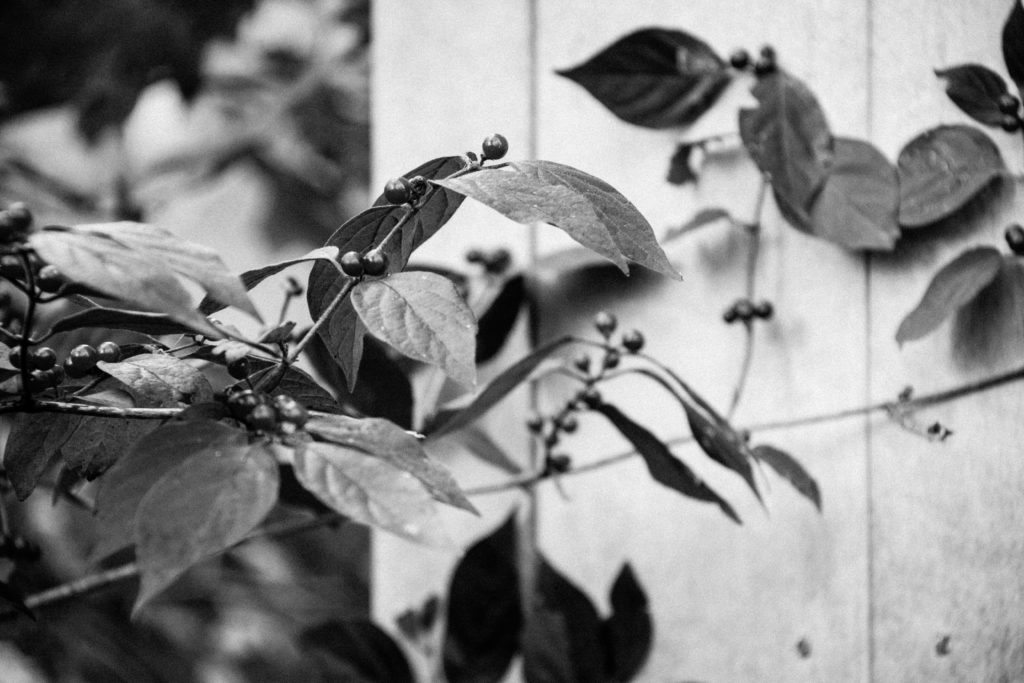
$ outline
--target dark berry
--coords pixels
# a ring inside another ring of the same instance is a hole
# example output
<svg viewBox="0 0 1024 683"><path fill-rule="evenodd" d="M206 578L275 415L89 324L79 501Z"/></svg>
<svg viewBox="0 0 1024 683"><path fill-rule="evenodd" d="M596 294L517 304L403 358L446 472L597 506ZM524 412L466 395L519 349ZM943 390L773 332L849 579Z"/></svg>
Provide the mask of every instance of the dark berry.
<svg viewBox="0 0 1024 683"><path fill-rule="evenodd" d="M297 428L302 427L308 420L308 410L300 403L289 395L281 394L274 397L273 405L280 422L290 424Z"/></svg>
<svg viewBox="0 0 1024 683"><path fill-rule="evenodd" d="M595 315L594 320L595 327L600 334L607 338L614 332L617 326L617 321L614 315L604 311L601 311Z"/></svg>
<svg viewBox="0 0 1024 683"><path fill-rule="evenodd" d="M100 344L97 348L99 360L110 363L115 363L120 361L122 357L121 347L115 342L109 340Z"/></svg>
<svg viewBox="0 0 1024 683"><path fill-rule="evenodd" d="M260 431L273 431L277 426L277 421L278 417L274 407L266 403L260 403L254 407L245 419L246 424L252 429Z"/></svg>
<svg viewBox="0 0 1024 683"><path fill-rule="evenodd" d="M25 236L31 226L33 219L32 214L24 204L19 201L8 206L6 210L0 212L0 241L7 242L17 241Z"/></svg>
<svg viewBox="0 0 1024 683"><path fill-rule="evenodd" d="M724 311L722 317L724 321L728 324L735 322L738 318L738 314L737 309L735 304Z"/></svg>
<svg viewBox="0 0 1024 683"><path fill-rule="evenodd" d="M56 387L63 383L65 379L65 370L62 365L58 365L47 371L52 377L52 385Z"/></svg>
<svg viewBox="0 0 1024 683"><path fill-rule="evenodd" d="M230 394L227 399L227 403L229 411L234 418L240 420L244 421L253 410L257 406L265 404L264 398L253 391L248 390L236 391Z"/></svg>
<svg viewBox="0 0 1024 683"><path fill-rule="evenodd" d="M589 355L584 353L581 353L576 356L573 362L574 366L583 373L588 373L591 365L591 359Z"/></svg>
<svg viewBox="0 0 1024 683"><path fill-rule="evenodd" d="M620 353L614 349L608 349L603 360L603 364L606 369L614 369L619 365L621 358Z"/></svg>
<svg viewBox="0 0 1024 683"><path fill-rule="evenodd" d="M579 394L579 400L588 407L595 408L602 404L602 397L599 391L593 387L589 387Z"/></svg>
<svg viewBox="0 0 1024 683"><path fill-rule="evenodd" d="M482 147L483 157L490 160L497 160L502 158L508 153L508 142L506 138L500 134L492 134L483 141Z"/></svg>
<svg viewBox="0 0 1024 683"><path fill-rule="evenodd" d="M488 255L484 263L486 271L490 273L499 275L505 272L511 263L511 255L508 250L502 248L495 251Z"/></svg>
<svg viewBox="0 0 1024 683"><path fill-rule="evenodd" d="M39 370L49 370L55 366L57 362L57 356L54 350L49 347L39 347L32 351L30 357L30 362L32 367Z"/></svg>
<svg viewBox="0 0 1024 683"><path fill-rule="evenodd" d="M762 300L754 306L753 311L754 316L761 319L768 320L773 316L774 310L772 303L766 300Z"/></svg>
<svg viewBox="0 0 1024 683"><path fill-rule="evenodd" d="M1012 115L1016 116L1019 112L1020 100L1015 96L1009 93L1003 93L998 100L998 107L1001 113L1005 115Z"/></svg>
<svg viewBox="0 0 1024 683"><path fill-rule="evenodd" d="M744 49L738 49L732 53L729 60L730 64L734 69L741 70L745 70L750 64L750 55L748 51Z"/></svg>
<svg viewBox="0 0 1024 683"><path fill-rule="evenodd" d="M1008 245L1013 252L1018 255L1024 255L1024 228L1019 224L1010 224L1005 231L1005 238Z"/></svg>
<svg viewBox="0 0 1024 683"><path fill-rule="evenodd" d="M418 198L424 195L430 187L426 179L422 176L415 176L409 181L412 189L412 194L414 198Z"/></svg>
<svg viewBox="0 0 1024 683"><path fill-rule="evenodd" d="M33 392L42 391L52 386L53 386L53 376L50 371L42 370L34 370L30 373L29 382L29 390Z"/></svg>
<svg viewBox="0 0 1024 683"><path fill-rule="evenodd" d="M384 191L384 197L386 201L392 204L403 204L408 202L412 199L413 193L412 185L409 180L403 177L397 177L390 180L386 183Z"/></svg>
<svg viewBox="0 0 1024 683"><path fill-rule="evenodd" d="M24 280L24 270L22 260L18 257L12 254L8 254L0 257L0 276L10 280Z"/></svg>
<svg viewBox="0 0 1024 683"><path fill-rule="evenodd" d="M754 307L751 301L745 299L741 299L734 304L734 307L737 318L741 321L746 322L752 319L754 315Z"/></svg>
<svg viewBox="0 0 1024 683"><path fill-rule="evenodd" d="M574 433L578 427L578 422L576 418L570 414L561 419L559 426L562 431L568 434Z"/></svg>
<svg viewBox="0 0 1024 683"><path fill-rule="evenodd" d="M756 76L761 77L769 75L775 72L776 68L774 61L763 58L759 58L754 65L754 72Z"/></svg>
<svg viewBox="0 0 1024 683"><path fill-rule="evenodd" d="M58 269L52 265L46 265L41 268L35 279L36 284L41 291L51 293L58 291L65 282L63 277Z"/></svg>
<svg viewBox="0 0 1024 683"><path fill-rule="evenodd" d="M343 272L350 277L361 277L364 272L364 268L361 255L356 251L348 251L343 254L339 261Z"/></svg>
<svg viewBox="0 0 1024 683"><path fill-rule="evenodd" d="M538 434L543 430L544 424L544 419L539 415L534 415L527 421L526 425L529 430L533 433Z"/></svg>
<svg viewBox="0 0 1024 683"><path fill-rule="evenodd" d="M622 340L622 346L629 352L635 353L641 350L645 343L645 339L642 333L637 330L633 330L623 335Z"/></svg>
<svg viewBox="0 0 1024 683"><path fill-rule="evenodd" d="M1021 120L1017 114L1004 114L1002 118L1001 126L1005 132L1014 132L1021 128Z"/></svg>
<svg viewBox="0 0 1024 683"><path fill-rule="evenodd" d="M238 380L242 380L248 377L250 373L250 363L247 357L244 356L227 363L227 371L231 377Z"/></svg>
<svg viewBox="0 0 1024 683"><path fill-rule="evenodd" d="M485 263L486 257L483 251L479 249L471 249L466 252L465 258L468 263L472 263L481 264Z"/></svg>
<svg viewBox="0 0 1024 683"><path fill-rule="evenodd" d="M364 271L367 275L374 276L382 275L386 270L388 266L388 261L383 252L374 250L362 256L361 262Z"/></svg>
<svg viewBox="0 0 1024 683"><path fill-rule="evenodd" d="M563 454L554 454L549 457L548 462L548 467L551 472L558 473L565 473L571 469L572 463L570 456Z"/></svg>
<svg viewBox="0 0 1024 683"><path fill-rule="evenodd" d="M96 348L87 344L83 344L75 347L70 351L65 363L65 369L70 377L82 376L92 370L95 366L99 358L98 352ZM80 374L73 374L72 370Z"/></svg>

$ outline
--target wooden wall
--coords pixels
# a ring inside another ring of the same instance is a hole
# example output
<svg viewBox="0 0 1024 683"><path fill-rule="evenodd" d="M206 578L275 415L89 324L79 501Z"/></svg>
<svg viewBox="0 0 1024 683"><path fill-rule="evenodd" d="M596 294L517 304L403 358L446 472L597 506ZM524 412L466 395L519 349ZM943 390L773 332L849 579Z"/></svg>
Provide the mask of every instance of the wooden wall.
<svg viewBox="0 0 1024 683"><path fill-rule="evenodd" d="M929 443L876 416L754 435L755 441L777 444L802 461L820 483L825 504L821 515L784 483L772 478L763 511L735 477L704 467L692 446L677 450L734 504L746 523L737 527L712 507L688 501L651 483L638 459L564 480L565 499L547 484L539 488L539 538L542 551L607 610L606 591L623 561L630 561L651 596L657 639L643 681L1019 680L1024 677L1023 544L1017 523L1024 517L1024 467L1019 452L1021 389L1013 385L931 410L926 419L939 419L956 433L944 444ZM378 0L374 3L373 162L376 185L429 157L475 149L486 133L503 132L511 142L510 158L545 158L577 166L610 181L637 205L660 233L705 206L723 205L739 217L751 217L759 178L740 154L712 158L697 190L673 186L663 180L679 131L654 132L624 124L554 69L573 66L633 29L650 26L686 29L706 39L720 53L772 43L784 67L806 81L819 97L834 133L868 138L893 160L905 141L926 127L966 119L947 99L932 68L976 61L1003 72L998 40L1009 2L746 0L725 3L708 0L599 3L583 0L423 1ZM995 243L1019 205L1005 199L985 214L907 240L894 255L864 257L805 236L784 224L770 205L766 214L756 292L776 304L776 319L759 327L753 369L735 420L749 424L837 410L893 398L907 384L924 393L1020 364L1022 344L995 349L987 363L967 362L952 345L949 324L927 339L898 348L893 338L900 319L914 305L935 269L970 243ZM595 287L565 284L540 311L541 338L567 330L586 332L593 312L608 306L625 326L644 330L652 353L668 362L719 407L729 402L743 350L742 330L722 323L721 312L744 290L745 237L716 226L668 248L686 281L606 282L611 298L595 295ZM375 611L384 624L431 592L442 592L457 554L419 549L381 535L375 551ZM468 246L508 246L521 264L566 244L559 232L544 225L528 230L469 202L452 224L423 248L424 259L459 263ZM666 438L687 434L686 422L673 402L652 398L646 387L623 382L616 394L623 409ZM626 450L626 444L594 418L566 445L578 464ZM493 524L520 494L481 498L484 520L447 515L456 537L468 541ZM527 399L524 394L489 426L517 435ZM466 485L499 479L499 472L458 460L454 464ZM1007 163L1020 171L1021 141L995 131ZM1016 336L1024 343L1020 311L1010 311ZM526 437L510 446L526 460ZM731 113L713 120L735 126ZM936 650L948 635L948 653Z"/></svg>

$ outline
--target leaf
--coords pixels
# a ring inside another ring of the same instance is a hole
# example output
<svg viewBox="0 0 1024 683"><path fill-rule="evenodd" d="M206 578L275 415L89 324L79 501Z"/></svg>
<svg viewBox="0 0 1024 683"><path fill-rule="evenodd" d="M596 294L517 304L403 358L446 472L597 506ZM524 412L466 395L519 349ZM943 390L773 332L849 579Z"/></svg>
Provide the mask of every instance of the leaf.
<svg viewBox="0 0 1024 683"><path fill-rule="evenodd" d="M1008 73L1017 86L1019 92L1024 92L1024 11L1019 0L1013 0L1013 6L1004 25L1002 33L1002 51Z"/></svg>
<svg viewBox="0 0 1024 683"><path fill-rule="evenodd" d="M953 214L1005 172L1005 165L997 147L985 133L975 128L961 125L944 125L923 132L908 143L900 153L897 163L900 191L899 224L904 227L915 228L934 223Z"/></svg>
<svg viewBox="0 0 1024 683"><path fill-rule="evenodd" d="M96 366L102 371L125 384L136 399L148 405L165 406L174 406L180 403L201 403L213 400L213 390L209 381L202 372L188 363L171 355L150 353L137 355L116 363L100 361Z"/></svg>
<svg viewBox="0 0 1024 683"><path fill-rule="evenodd" d="M342 415L328 417L312 417L306 425L306 431L322 440L357 450L385 461L397 468L411 474L421 482L436 500L479 515L446 467L429 458L418 439L389 421L377 418L354 418Z"/></svg>
<svg viewBox="0 0 1024 683"><path fill-rule="evenodd" d="M689 125L709 109L730 80L730 74L726 65L705 42L685 32L656 28L648 28L628 34L575 68L555 72L582 86L619 118L630 123L651 128L663 128Z"/></svg>
<svg viewBox="0 0 1024 683"><path fill-rule="evenodd" d="M452 576L447 605L446 629L443 647L443 667L449 683L497 683L502 680L519 649L519 634L523 623L517 555L515 514L511 514L500 527L468 549L457 565Z"/></svg>
<svg viewBox="0 0 1024 683"><path fill-rule="evenodd" d="M57 267L64 276L72 281L81 283L105 295L144 310L163 314L191 329L217 339L223 335L192 307L191 297L170 268L154 256L138 252L103 234L80 232L74 229L52 226L31 233L28 242L42 260Z"/></svg>
<svg viewBox="0 0 1024 683"><path fill-rule="evenodd" d="M25 603L25 597L23 593L6 582L0 580L0 599L2 599L19 612L28 617L33 621L37 621L35 614L31 611Z"/></svg>
<svg viewBox="0 0 1024 683"><path fill-rule="evenodd" d="M714 208L706 208L699 211L688 221L680 226L672 229L667 232L663 239L664 243L677 239L687 234L700 228L717 222L723 220L727 220L731 223L735 223L730 213L724 209L716 207Z"/></svg>
<svg viewBox="0 0 1024 683"><path fill-rule="evenodd" d="M293 467L298 481L329 507L357 522L381 528L416 542L437 545L449 545L450 541L440 526L434 500L423 484L408 472L402 471L381 458L370 456L359 450L330 443L310 442L301 444L295 449Z"/></svg>
<svg viewBox="0 0 1024 683"><path fill-rule="evenodd" d="M79 416L78 425L60 447L66 468L72 472L89 480L94 479L106 471L122 457L135 442L158 426L157 421L122 418L111 418L96 416Z"/></svg>
<svg viewBox="0 0 1024 683"><path fill-rule="evenodd" d="M938 271L932 279L920 302L902 321L896 334L897 344L918 339L932 332L949 316L959 308L971 300L986 286L994 280L999 271L1002 259L998 250L991 247L979 247L965 251Z"/></svg>
<svg viewBox="0 0 1024 683"><path fill-rule="evenodd" d="M362 620L331 620L306 629L301 634L299 640L303 649L325 657L325 680L377 683L414 683L415 679L406 658L398 644L386 633L370 621Z"/></svg>
<svg viewBox="0 0 1024 683"><path fill-rule="evenodd" d="M471 425L455 432L436 437L432 435L426 439L426 444L440 450L445 448L447 444L456 443L483 461L488 463L511 474L522 474L522 468L484 431L475 425Z"/></svg>
<svg viewBox="0 0 1024 683"><path fill-rule="evenodd" d="M14 416L10 432L6 441L3 460L4 468L19 500L25 500L35 488L39 479L49 466L59 455L61 446L71 435L78 423L79 416L67 414L31 413L19 413Z"/></svg>
<svg viewBox="0 0 1024 683"><path fill-rule="evenodd" d="M652 477L656 481L688 497L703 501L716 503L727 516L738 524L742 522L730 505L708 486L687 466L673 455L665 444L645 428L634 422L614 406L607 404L601 404L594 409L606 417L636 449L643 458Z"/></svg>
<svg viewBox="0 0 1024 683"><path fill-rule="evenodd" d="M977 64L964 64L934 71L937 76L946 79L946 93L955 104L963 111L979 122L992 127L1001 127L1004 118L999 106L1000 95L1007 94L1007 85L1001 76L985 66Z"/></svg>
<svg viewBox="0 0 1024 683"><path fill-rule="evenodd" d="M753 455L759 460L767 464L779 475L791 483L798 492L812 502L820 513L822 509L822 503L820 491L817 483L796 459L787 453L769 445L759 445L752 449Z"/></svg>
<svg viewBox="0 0 1024 683"><path fill-rule="evenodd" d="M165 315L160 314L99 307L94 307L77 312L62 318L55 322L47 335L85 328L98 328L127 330L153 335L180 334L189 332L190 328Z"/></svg>
<svg viewBox="0 0 1024 683"><path fill-rule="evenodd" d="M197 453L220 448L240 448L249 442L246 432L220 423L202 420L185 422L170 422L155 429L136 442L128 452L111 467L99 481L95 504L98 528L98 540L90 555L93 560L99 559L130 544L134 538L135 516L142 498L161 477Z"/></svg>
<svg viewBox="0 0 1024 683"><path fill-rule="evenodd" d="M300 368L293 366L289 366L274 387L267 390L277 394L285 394L293 398L304 406L311 410L332 413L339 413L342 409L337 400L312 377ZM267 368L255 372L250 375L250 381L256 384L267 375L277 371L277 365L272 365Z"/></svg>
<svg viewBox="0 0 1024 683"><path fill-rule="evenodd" d="M209 447L194 454L162 475L141 499L136 515L134 533L137 560L141 577L141 586L133 608L133 615L193 565L233 546L245 538L266 516L277 500L278 488L278 467L273 457L263 444Z"/></svg>
<svg viewBox="0 0 1024 683"><path fill-rule="evenodd" d="M679 185L684 185L697 182L698 178L691 163L692 152L700 146L695 143L683 143L676 146L676 150L670 160L668 173L666 179L670 184Z"/></svg>
<svg viewBox="0 0 1024 683"><path fill-rule="evenodd" d="M479 393L469 405L453 413L439 414L429 434L435 438L462 428L470 424L488 411L527 379L536 367L556 350L573 341L571 337L563 337L540 347L511 366L496 377Z"/></svg>
<svg viewBox="0 0 1024 683"><path fill-rule="evenodd" d="M1002 255L1002 263L995 278L957 311L954 317L951 333L955 362L962 368L989 368L1017 361L1024 338L1024 262L1016 254ZM943 428L937 431L929 429L926 436L944 439L949 435L949 430Z"/></svg>
<svg viewBox="0 0 1024 683"><path fill-rule="evenodd" d="M611 615L602 623L602 632L606 650L606 674L612 681L623 682L632 680L642 668L650 652L653 636L653 624L648 608L648 598L630 566L627 562L622 568L610 591Z"/></svg>
<svg viewBox="0 0 1024 683"><path fill-rule="evenodd" d="M271 328L259 336L258 342L264 344L278 344L288 342L291 338L292 333L296 326L295 321L287 321Z"/></svg>
<svg viewBox="0 0 1024 683"><path fill-rule="evenodd" d="M448 279L432 273L407 272L395 274L387 278L361 281L353 290L350 298L353 306L369 332L409 357L441 367L453 380L467 387L472 387L477 379L474 361L474 348L477 326L472 312Z"/></svg>
<svg viewBox="0 0 1024 683"><path fill-rule="evenodd" d="M501 290L478 320L475 361L479 364L493 359L502 349L518 318L525 299L526 290L524 276L519 274L507 279L502 286Z"/></svg>
<svg viewBox="0 0 1024 683"><path fill-rule="evenodd" d="M810 233L850 249L868 249L891 250L899 236L897 217L899 202L898 178L895 169L881 153L869 143L860 140L835 138L834 143L835 158L832 170L818 196L810 213Z"/></svg>
<svg viewBox="0 0 1024 683"><path fill-rule="evenodd" d="M524 224L547 222L563 230L578 242L612 261L625 273L629 272L628 261L633 262L677 280L682 278L668 260L656 239L649 223L627 199L613 187L596 177L569 166L547 161L521 161L478 171L436 183L477 200L513 220Z"/></svg>
<svg viewBox="0 0 1024 683"><path fill-rule="evenodd" d="M778 203L801 219L807 215L814 199L826 180L833 163L833 140L823 112L814 95L803 82L783 71L779 70L757 80L751 92L759 102L758 108L741 110L739 116L740 133L744 144L759 169L768 176Z"/></svg>
<svg viewBox="0 0 1024 683"><path fill-rule="evenodd" d="M683 403L691 431L700 448L714 461L740 475L751 489L760 501L761 497L756 485L750 460L749 450L741 437L727 425L713 418L709 420L695 408L687 403Z"/></svg>

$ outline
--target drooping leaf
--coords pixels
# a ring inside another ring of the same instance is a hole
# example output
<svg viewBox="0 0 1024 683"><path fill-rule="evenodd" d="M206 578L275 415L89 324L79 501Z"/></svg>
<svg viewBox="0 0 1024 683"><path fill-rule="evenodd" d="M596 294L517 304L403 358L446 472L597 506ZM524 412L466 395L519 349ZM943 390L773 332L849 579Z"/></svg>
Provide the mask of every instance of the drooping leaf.
<svg viewBox="0 0 1024 683"><path fill-rule="evenodd" d="M497 683L502 680L519 648L519 637L523 622L517 561L515 515L513 514L498 529L469 548L456 567L451 580L447 608L446 630L443 648L443 666L449 683Z"/></svg>
<svg viewBox="0 0 1024 683"><path fill-rule="evenodd" d="M560 228L581 244L609 259L627 274L630 261L675 279L681 279L657 242L650 224L626 198L608 183L572 167L547 161L519 161L492 168L487 168L452 179L435 181L437 184L473 198L515 221L522 223L546 222Z"/></svg>
<svg viewBox="0 0 1024 683"><path fill-rule="evenodd" d="M691 158L693 151L699 146L694 143L682 143L677 146L676 150L670 160L668 173L666 178L667 182L676 185L684 185L697 182L698 178L691 163Z"/></svg>
<svg viewBox="0 0 1024 683"><path fill-rule="evenodd" d="M814 95L804 83L786 72L779 70L774 73L759 78L751 92L759 103L758 109L741 109L739 116L740 133L744 144L759 169L768 176L777 201L788 220L792 215L798 219L795 225L804 224L813 202L824 183L833 164L833 140L823 112Z"/></svg>
<svg viewBox="0 0 1024 683"><path fill-rule="evenodd" d="M629 418L613 405L601 404L595 409L606 417L636 449L643 458L652 477L656 481L688 497L717 504L724 514L740 525L741 520L730 505L708 486L686 465L674 456L665 444L652 433Z"/></svg>
<svg viewBox="0 0 1024 683"><path fill-rule="evenodd" d="M263 444L209 447L194 454L161 476L141 499L135 517L134 538L142 585L133 608L134 614L194 564L231 547L242 540L263 520L278 499L278 467L273 456Z"/></svg>
<svg viewBox="0 0 1024 683"><path fill-rule="evenodd" d="M1012 0L1012 8L1003 27L1002 36L1002 50L1008 73L1017 86L1019 92L1024 92L1024 9L1018 0Z"/></svg>
<svg viewBox="0 0 1024 683"><path fill-rule="evenodd" d="M811 209L810 220L811 233L850 249L864 249L891 250L900 234L897 219L899 200L898 178L895 169L875 147L865 141L843 138L834 138L834 166Z"/></svg>
<svg viewBox="0 0 1024 683"><path fill-rule="evenodd" d="M99 481L95 504L98 528L98 540L90 555L93 559L99 559L132 543L134 536L135 516L141 500L160 478L192 456L202 451L243 447L248 441L246 432L212 421L202 420L185 422L171 422L157 428L141 438Z"/></svg>
<svg viewBox="0 0 1024 683"><path fill-rule="evenodd" d="M318 439L357 450L385 461L400 470L410 473L422 483L436 500L478 514L477 510L469 501L447 468L429 458L418 439L389 421L377 418L354 418L342 415L327 417L313 416L306 425L306 430Z"/></svg>
<svg viewBox="0 0 1024 683"><path fill-rule="evenodd" d="M140 420L124 418L111 418L95 416L81 416L76 427L60 448L65 468L86 479L91 480L102 474L126 454L133 444L158 426L158 422L154 420Z"/></svg>
<svg viewBox="0 0 1024 683"><path fill-rule="evenodd" d="M542 346L518 361L496 377L483 389L469 405L453 413L439 414L432 428L428 431L434 437L457 430L473 422L488 411L527 379L537 366L557 350L573 340L568 337L564 337Z"/></svg>
<svg viewBox="0 0 1024 683"><path fill-rule="evenodd" d="M663 243L668 243L702 227L715 223L722 220L727 220L732 224L734 220L729 212L721 208L716 207L702 209L689 220L680 226L670 229L665 235L663 239Z"/></svg>
<svg viewBox="0 0 1024 683"><path fill-rule="evenodd" d="M135 397L149 406L174 406L180 403L199 403L211 401L213 397L213 390L209 381L202 372L187 362L168 354L150 354L137 355L115 363L101 361L96 365L100 370L122 382Z"/></svg>
<svg viewBox="0 0 1024 683"><path fill-rule="evenodd" d="M896 334L897 344L918 339L930 333L959 308L971 300L996 277L1003 259L997 249L990 247L979 247L965 251L938 271L932 279L920 302L902 321Z"/></svg>
<svg viewBox="0 0 1024 683"><path fill-rule="evenodd" d="M434 499L424 485L410 473L397 468L383 459L371 456L360 450L335 444L315 441L301 444L295 450L293 464L295 474L300 483L327 505L357 522L381 528L417 542L438 545L449 545L450 541L440 525Z"/></svg>
<svg viewBox="0 0 1024 683"><path fill-rule="evenodd" d="M473 314L448 279L431 273L405 271L386 278L361 281L353 290L350 298L353 306L369 332L409 357L441 367L453 380L467 387L472 387L476 380L474 349L477 326Z"/></svg>
<svg viewBox="0 0 1024 683"><path fill-rule="evenodd" d="M275 386L268 386L267 390L275 394L285 394L293 398L307 408L311 410L332 413L341 413L341 407L335 398L325 389L319 385L313 377L300 368L293 366L289 366L280 377ZM255 384L259 384L264 377L277 372L277 366L273 366L251 373L249 380Z"/></svg>
<svg viewBox="0 0 1024 683"><path fill-rule="evenodd" d="M526 289L524 276L520 274L507 279L503 285L501 290L484 313L479 317L476 344L476 363L487 362L496 356L503 347L517 320L525 299Z"/></svg>
<svg viewBox="0 0 1024 683"><path fill-rule="evenodd" d="M259 343L266 344L275 344L286 343L292 338L292 334L296 326L295 321L288 321L270 328L261 334L258 340Z"/></svg>
<svg viewBox="0 0 1024 683"><path fill-rule="evenodd" d="M318 333L326 348L341 370L347 382L347 388L350 392L354 391L364 351L364 339L367 329L354 308L350 296L346 296L330 315L326 324L321 326ZM330 300L341 292L343 282L335 280L325 291ZM315 320L323 315L327 305L326 301L323 309L310 309L311 314Z"/></svg>
<svg viewBox="0 0 1024 683"><path fill-rule="evenodd" d="M622 568L610 591L611 615L601 624L606 651L606 675L611 681L622 682L633 680L645 663L650 652L653 638L653 624L648 608L647 596L630 566L627 562Z"/></svg>
<svg viewBox="0 0 1024 683"><path fill-rule="evenodd" d="M6 441L3 460L4 468L18 499L23 500L29 496L48 467L59 455L61 446L71 435L78 423L80 416L70 414L28 413L19 413L14 416L10 432Z"/></svg>
<svg viewBox="0 0 1024 683"><path fill-rule="evenodd" d="M749 450L742 438L727 425L713 418L709 419L693 406L685 403L683 405L692 434L700 447L712 460L740 475L751 489L755 496L761 499L753 475Z"/></svg>
<svg viewBox="0 0 1024 683"><path fill-rule="evenodd" d="M955 213L1005 172L1005 165L995 144L982 130L962 125L944 125L923 132L908 143L900 153L897 164L900 192L899 222L902 227L914 228L932 224Z"/></svg>
<svg viewBox="0 0 1024 683"><path fill-rule="evenodd" d="M85 328L98 328L128 330L153 335L180 334L189 332L190 328L165 315L160 314L99 307L93 307L71 314L56 321L50 330L52 334Z"/></svg>
<svg viewBox="0 0 1024 683"><path fill-rule="evenodd" d="M349 681L356 683L414 683L415 679L403 651L388 634L368 620L331 620L309 628L302 632L299 639L302 648L317 655L323 665L324 680Z"/></svg>
<svg viewBox="0 0 1024 683"><path fill-rule="evenodd" d="M821 494L817 483L796 459L787 453L769 445L759 445L752 449L753 455L760 461L768 465L779 475L791 483L799 493L810 500L821 513L822 507Z"/></svg>
<svg viewBox="0 0 1024 683"><path fill-rule="evenodd" d="M426 444L442 451L449 444L456 443L480 459L511 474L520 474L522 469L485 431L474 425L471 425L438 437L433 435L427 438Z"/></svg>
<svg viewBox="0 0 1024 683"><path fill-rule="evenodd" d="M1024 338L1024 261L1014 254L1005 254L995 278L955 313L951 333L954 357L958 365L965 368L978 367L992 367L1016 361ZM949 435L949 430L944 428L937 431L929 429L926 436L942 439Z"/></svg>
<svg viewBox="0 0 1024 683"><path fill-rule="evenodd" d="M705 42L685 32L658 28L648 28L627 35L576 67L556 72L582 86L619 118L630 123L651 128L663 128L689 125L709 109L730 80L730 73L726 65Z"/></svg>
<svg viewBox="0 0 1024 683"><path fill-rule="evenodd" d="M937 76L947 80L946 93L955 104L963 111L979 122L992 127L1000 127L1004 117L999 106L999 98L1008 92L1006 83L1000 75L980 64L964 64L942 69L934 70Z"/></svg>

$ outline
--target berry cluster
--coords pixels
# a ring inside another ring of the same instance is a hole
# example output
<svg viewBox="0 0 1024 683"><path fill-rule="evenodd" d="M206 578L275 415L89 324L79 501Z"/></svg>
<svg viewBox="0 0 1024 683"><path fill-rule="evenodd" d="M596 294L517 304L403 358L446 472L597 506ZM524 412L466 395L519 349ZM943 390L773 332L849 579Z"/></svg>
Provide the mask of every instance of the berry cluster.
<svg viewBox="0 0 1024 683"><path fill-rule="evenodd" d="M231 415L254 431L291 433L305 425L309 417L307 409L295 399L285 394L279 394L271 398L268 394L249 389L233 391L227 398L227 406Z"/></svg>
<svg viewBox="0 0 1024 683"><path fill-rule="evenodd" d="M507 271L512 261L510 252L506 249L501 248L491 251L486 251L479 249L471 249L466 253L465 258L468 263L477 264L483 267L487 273L495 275L501 275Z"/></svg>
<svg viewBox="0 0 1024 683"><path fill-rule="evenodd" d="M1020 108L1021 102L1017 97L1009 93L1004 93L999 97L998 106L1002 117L1001 126L1007 132L1015 132L1021 129L1023 123L1020 114Z"/></svg>
<svg viewBox="0 0 1024 683"><path fill-rule="evenodd" d="M58 364L58 356L52 348L44 346L34 348L24 357L20 347L13 347L8 360L13 367L20 369L26 366L30 371L28 387L30 391L42 391L48 388L59 386L67 377L80 378L89 374L99 361L116 362L121 360L122 354L120 346L112 341L106 341L95 347L89 344L82 344L72 348L62 363Z"/></svg>
<svg viewBox="0 0 1024 683"><path fill-rule="evenodd" d="M744 49L739 49L733 52L729 61L730 65L735 69L741 71L751 70L756 76L761 77L774 73L777 69L776 56L776 52L774 48L768 45L763 45L760 51L759 58L755 61L753 61L749 52Z"/></svg>
<svg viewBox="0 0 1024 683"><path fill-rule="evenodd" d="M363 275L376 276L383 275L387 270L389 263L386 255L380 249L373 249L363 254L353 250L341 255L339 262L344 273L350 277L357 278L365 276Z"/></svg>
<svg viewBox="0 0 1024 683"><path fill-rule="evenodd" d="M773 316L774 310L773 306L770 301L763 300L755 304L748 299L739 299L732 304L723 314L723 319L726 323L731 324L738 321L745 323L749 323L756 318L757 319L769 320Z"/></svg>
<svg viewBox="0 0 1024 683"><path fill-rule="evenodd" d="M5 210L0 211L0 244L9 244L23 242L32 227L33 217L25 204L21 202L11 203Z"/></svg>

